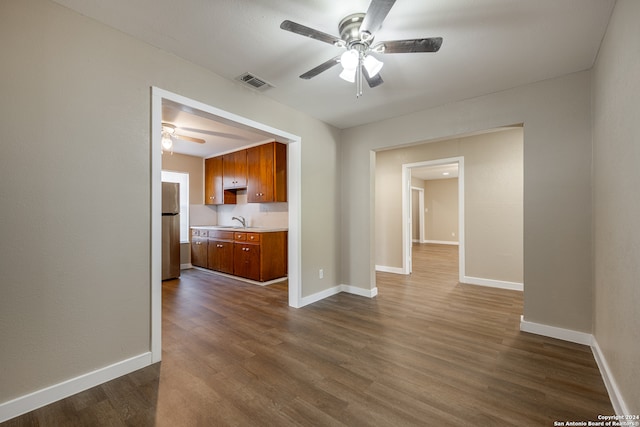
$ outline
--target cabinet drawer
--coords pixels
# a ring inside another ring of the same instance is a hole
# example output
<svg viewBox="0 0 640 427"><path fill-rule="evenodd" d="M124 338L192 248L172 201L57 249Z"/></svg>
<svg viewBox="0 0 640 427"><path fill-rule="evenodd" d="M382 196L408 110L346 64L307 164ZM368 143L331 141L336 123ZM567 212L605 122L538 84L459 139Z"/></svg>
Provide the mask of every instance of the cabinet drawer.
<svg viewBox="0 0 640 427"><path fill-rule="evenodd" d="M213 238L225 240L233 240L234 238L234 232L232 231L210 230L208 232L208 237Z"/></svg>
<svg viewBox="0 0 640 427"><path fill-rule="evenodd" d="M249 242L260 242L260 233L246 233L246 241Z"/></svg>
<svg viewBox="0 0 640 427"><path fill-rule="evenodd" d="M234 233L234 240L239 241L246 241L247 239L247 233L245 232L238 232Z"/></svg>
<svg viewBox="0 0 640 427"><path fill-rule="evenodd" d="M196 229L191 229L191 235L194 236L207 236L207 232L206 230Z"/></svg>

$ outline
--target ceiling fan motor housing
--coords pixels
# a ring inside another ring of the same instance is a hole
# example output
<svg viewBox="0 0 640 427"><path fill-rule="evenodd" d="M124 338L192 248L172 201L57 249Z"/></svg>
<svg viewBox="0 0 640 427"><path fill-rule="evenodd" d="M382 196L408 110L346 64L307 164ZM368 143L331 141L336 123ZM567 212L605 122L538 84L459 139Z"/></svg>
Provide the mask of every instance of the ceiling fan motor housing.
<svg viewBox="0 0 640 427"><path fill-rule="evenodd" d="M369 46L373 40L373 37L369 37L366 41L361 35L360 28L365 16L365 13L356 13L347 16L340 21L339 26L339 31L341 39L346 43L347 48L357 47L358 45L362 45L365 51Z"/></svg>

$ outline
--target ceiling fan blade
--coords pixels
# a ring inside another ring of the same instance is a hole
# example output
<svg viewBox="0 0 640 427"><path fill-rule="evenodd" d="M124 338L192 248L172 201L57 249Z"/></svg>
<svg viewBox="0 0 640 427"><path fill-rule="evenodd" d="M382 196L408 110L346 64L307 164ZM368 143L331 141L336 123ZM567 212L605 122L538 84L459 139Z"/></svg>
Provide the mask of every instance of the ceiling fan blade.
<svg viewBox="0 0 640 427"><path fill-rule="evenodd" d="M288 31L334 45L343 41L339 38L331 35L305 26L288 20L286 20L281 23L280 28L284 30Z"/></svg>
<svg viewBox="0 0 640 427"><path fill-rule="evenodd" d="M371 49L376 51L380 46L384 46L382 53L388 54L389 53L402 53L425 52L438 52L443 41L442 37L435 37L431 38L415 39L405 40L387 41L379 43Z"/></svg>
<svg viewBox="0 0 640 427"><path fill-rule="evenodd" d="M305 79L310 79L327 70L339 63L340 55L329 60L310 70L300 76L300 78Z"/></svg>
<svg viewBox="0 0 640 427"><path fill-rule="evenodd" d="M394 4L396 0L372 0L360 27L360 32L367 32L372 35L380 28L387 15Z"/></svg>
<svg viewBox="0 0 640 427"><path fill-rule="evenodd" d="M204 139L191 137L177 134L174 134L173 137L177 139L203 144L206 142Z"/></svg>
<svg viewBox="0 0 640 427"><path fill-rule="evenodd" d="M367 81L368 84L370 88L374 88L380 85L384 82L379 73L372 77L370 77L365 67L362 67L363 75Z"/></svg>

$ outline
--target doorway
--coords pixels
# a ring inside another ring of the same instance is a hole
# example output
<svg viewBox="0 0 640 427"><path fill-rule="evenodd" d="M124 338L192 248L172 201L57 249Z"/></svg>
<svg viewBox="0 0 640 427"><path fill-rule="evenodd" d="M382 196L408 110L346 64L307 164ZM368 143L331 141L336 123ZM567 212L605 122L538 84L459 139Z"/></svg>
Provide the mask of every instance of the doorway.
<svg viewBox="0 0 640 427"><path fill-rule="evenodd" d="M420 171L426 172L420 176L424 178L429 176L428 172L433 173L435 177L437 174L446 173L450 175L453 167L457 168L458 180L458 228L457 233L459 248L459 282L465 277L464 252L464 157L457 157L403 164L402 167L402 237L402 268L403 274L410 274L412 270L413 223L412 216L412 196L415 186L412 185L412 176ZM420 216L424 215L424 205L422 205ZM424 233L424 218L423 216L421 229Z"/></svg>
<svg viewBox="0 0 640 427"><path fill-rule="evenodd" d="M288 206L289 204L288 223L288 297L289 306L296 308L301 306L301 222L300 218L301 206L301 138L295 135L182 96L153 86L151 92L151 215L151 343L152 363L160 361L162 352L161 335L162 312L161 253L161 192L162 146L161 142L162 100L169 100L191 108L206 112L221 122L235 126L241 129L250 129L270 135L277 141L287 144Z"/></svg>
<svg viewBox="0 0 640 427"><path fill-rule="evenodd" d="M451 246L455 246L455 257L457 263L459 218L458 211L458 163L444 165L417 167L411 169L411 193L410 222L412 227L411 260L411 274L416 267L423 269L431 264L432 258L427 254L436 253L440 256L440 251L451 252Z"/></svg>

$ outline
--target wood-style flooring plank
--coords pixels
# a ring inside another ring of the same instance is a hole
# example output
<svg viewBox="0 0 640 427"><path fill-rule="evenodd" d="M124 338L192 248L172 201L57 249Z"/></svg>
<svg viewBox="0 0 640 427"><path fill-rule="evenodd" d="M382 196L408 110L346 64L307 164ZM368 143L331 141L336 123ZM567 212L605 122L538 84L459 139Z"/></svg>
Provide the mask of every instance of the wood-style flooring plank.
<svg viewBox="0 0 640 427"><path fill-rule="evenodd" d="M456 246L414 245L413 273L408 276L377 272L378 297L371 299L342 293L297 310L287 306L287 282L261 287L198 270L183 271L181 279L163 282L163 361L6 422L3 426L406 426L547 426L556 421L588 421L614 412L590 348L518 331L523 302L521 292L459 284Z"/></svg>

